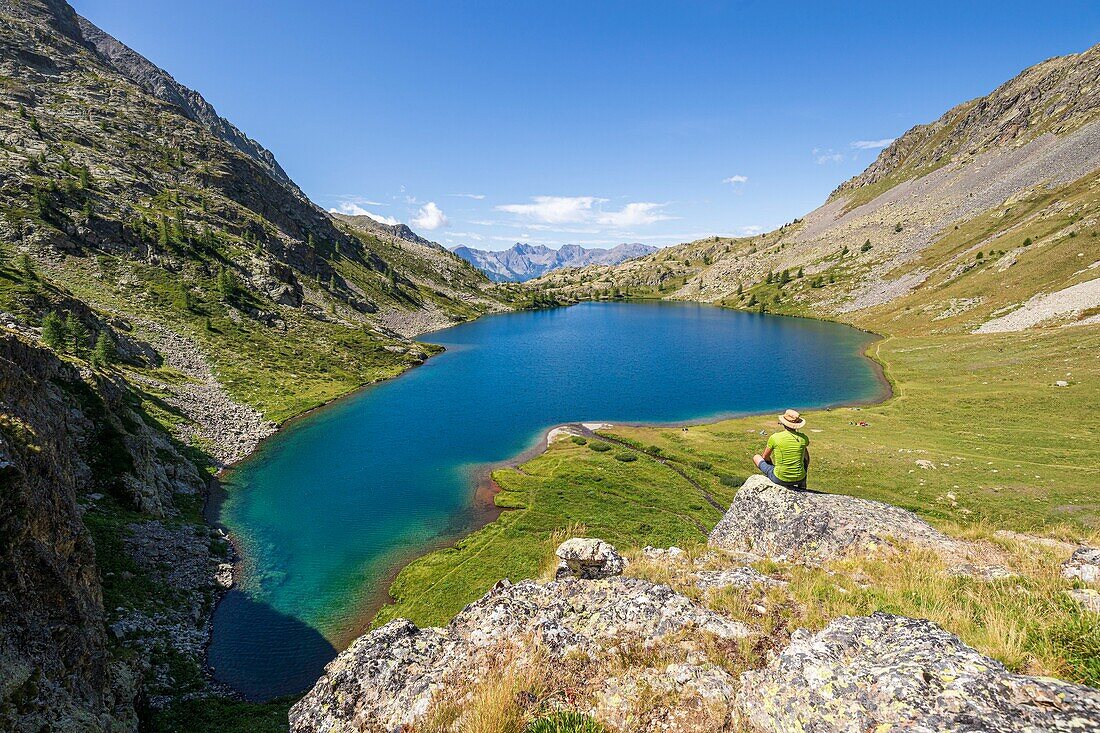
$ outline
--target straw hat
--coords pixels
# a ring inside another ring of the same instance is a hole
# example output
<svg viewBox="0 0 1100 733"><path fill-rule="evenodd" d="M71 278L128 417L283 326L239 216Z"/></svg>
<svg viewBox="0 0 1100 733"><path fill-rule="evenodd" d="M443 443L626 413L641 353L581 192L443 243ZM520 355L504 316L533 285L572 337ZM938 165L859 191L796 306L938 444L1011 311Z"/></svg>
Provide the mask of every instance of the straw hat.
<svg viewBox="0 0 1100 733"><path fill-rule="evenodd" d="M791 409L787 409L784 414L778 416L779 423L791 429L800 429L806 424L806 420L800 416L798 411Z"/></svg>

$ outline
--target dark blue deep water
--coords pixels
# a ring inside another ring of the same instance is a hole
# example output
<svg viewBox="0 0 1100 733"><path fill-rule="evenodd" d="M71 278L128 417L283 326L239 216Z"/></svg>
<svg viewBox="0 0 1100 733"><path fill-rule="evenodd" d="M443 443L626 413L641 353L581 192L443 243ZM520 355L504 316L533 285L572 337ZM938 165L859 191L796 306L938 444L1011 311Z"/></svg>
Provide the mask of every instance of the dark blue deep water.
<svg viewBox="0 0 1100 733"><path fill-rule="evenodd" d="M548 427L568 421L675 422L794 407L804 409L874 397L881 388L871 363L860 355L870 338L862 332L836 324L731 311L703 305L672 303L587 304L567 308L490 316L423 337L448 351L398 378L364 390L287 426L229 474L220 516L245 557L241 582L218 607L209 657L217 677L253 698L267 698L308 689L335 653L363 630L364 611L378 595L396 564L473 523L473 473L481 465L505 460L531 447Z"/></svg>

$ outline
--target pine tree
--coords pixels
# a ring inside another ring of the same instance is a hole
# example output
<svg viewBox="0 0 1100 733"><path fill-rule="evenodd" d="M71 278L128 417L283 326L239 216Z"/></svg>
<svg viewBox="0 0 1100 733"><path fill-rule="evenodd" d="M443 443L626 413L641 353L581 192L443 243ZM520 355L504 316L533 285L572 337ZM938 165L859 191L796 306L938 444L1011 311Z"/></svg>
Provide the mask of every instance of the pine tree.
<svg viewBox="0 0 1100 733"><path fill-rule="evenodd" d="M114 342L106 331L101 331L98 336L92 353L91 362L94 366L105 367L110 366L117 359L117 350Z"/></svg>
<svg viewBox="0 0 1100 733"><path fill-rule="evenodd" d="M55 311L51 310L44 318L41 325L41 334L43 342L52 349L56 351L61 350L65 345L67 338L67 334L65 324Z"/></svg>
<svg viewBox="0 0 1100 733"><path fill-rule="evenodd" d="M741 296L743 295L743 284L740 282L738 282L737 291L736 295Z"/></svg>
<svg viewBox="0 0 1100 733"><path fill-rule="evenodd" d="M162 247L167 247L170 241L167 221L164 216L160 216L158 223L158 244Z"/></svg>
<svg viewBox="0 0 1100 733"><path fill-rule="evenodd" d="M239 286L235 277L231 271L223 269L219 273L217 280L217 288L225 300L230 300L237 294Z"/></svg>
<svg viewBox="0 0 1100 733"><path fill-rule="evenodd" d="M801 279L804 275L804 272L803 267L800 266L797 272L797 278Z"/></svg>
<svg viewBox="0 0 1100 733"><path fill-rule="evenodd" d="M780 285L783 286L789 283L791 279L791 277L788 269L784 269L781 274L780 279Z"/></svg>
<svg viewBox="0 0 1100 733"><path fill-rule="evenodd" d="M79 355L83 353L87 349L90 333L83 323L70 312L67 316L65 322L65 329L69 348L75 353Z"/></svg>
<svg viewBox="0 0 1100 733"><path fill-rule="evenodd" d="M33 280L37 279L37 274L35 270L33 261L28 254L22 253L18 259L18 268L27 279Z"/></svg>

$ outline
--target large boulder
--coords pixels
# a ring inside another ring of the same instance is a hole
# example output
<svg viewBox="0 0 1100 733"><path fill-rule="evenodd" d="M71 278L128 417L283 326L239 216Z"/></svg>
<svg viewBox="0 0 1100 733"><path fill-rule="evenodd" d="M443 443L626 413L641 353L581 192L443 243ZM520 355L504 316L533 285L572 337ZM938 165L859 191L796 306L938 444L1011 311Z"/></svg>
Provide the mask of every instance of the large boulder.
<svg viewBox="0 0 1100 733"><path fill-rule="evenodd" d="M600 579L620 575L625 567L625 561L612 545L599 539L591 538L572 538L560 544L555 553L561 561L556 573L558 579L570 577L581 579Z"/></svg>
<svg viewBox="0 0 1100 733"><path fill-rule="evenodd" d="M930 547L952 554L965 555L964 545L938 531L909 511L883 503L847 496L792 490L773 483L764 476L753 476L748 479L738 491L730 508L708 537L709 544L723 549L755 553L772 558L815 562L900 541Z"/></svg>
<svg viewBox="0 0 1100 733"><path fill-rule="evenodd" d="M878 613L868 617L839 617L816 635L804 630L796 632L789 647L770 662L766 669L742 673L738 703L744 717L762 731L814 731L818 733L859 733L882 730L939 731L1060 731L1071 732L1100 731L1100 690L1050 679L1013 674L931 622Z"/></svg>
<svg viewBox="0 0 1100 733"><path fill-rule="evenodd" d="M290 712L291 731L296 733L392 730L415 721L427 711L440 692L449 691L499 667L501 657L518 666L560 662L573 653L600 659L625 642L636 641L648 646L671 634L686 631L690 634L681 644L710 637L734 641L752 634L750 627L710 611L664 585L622 576L601 580L568 579L546 583L524 581L513 585L503 580L486 595L465 608L447 627L421 629L401 618L361 637L326 667L326 673Z"/></svg>

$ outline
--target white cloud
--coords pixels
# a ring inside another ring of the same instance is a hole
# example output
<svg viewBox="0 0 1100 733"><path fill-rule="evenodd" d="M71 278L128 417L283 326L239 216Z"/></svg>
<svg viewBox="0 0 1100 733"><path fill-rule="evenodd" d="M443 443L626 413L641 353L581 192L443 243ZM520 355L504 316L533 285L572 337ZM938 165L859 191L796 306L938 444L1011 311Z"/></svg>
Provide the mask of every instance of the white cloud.
<svg viewBox="0 0 1100 733"><path fill-rule="evenodd" d="M893 142L895 138L885 138L887 139L875 140L858 140L850 143L851 148L862 150L872 150L884 148L888 146Z"/></svg>
<svg viewBox="0 0 1100 733"><path fill-rule="evenodd" d="M443 227L448 226L449 222L443 211L433 202L429 201L420 208L417 214L409 223L416 229L429 230L433 230Z"/></svg>
<svg viewBox="0 0 1100 733"><path fill-rule="evenodd" d="M487 197L483 194L461 193L451 193L447 196L453 197L466 198L477 200L482 200Z"/></svg>
<svg viewBox="0 0 1100 733"><path fill-rule="evenodd" d="M744 175L739 174L728 177L722 180L722 183L734 185L739 184L743 184L748 181L748 177Z"/></svg>
<svg viewBox="0 0 1100 733"><path fill-rule="evenodd" d="M583 222L590 218L595 204L607 200L589 196L568 197L554 196L535 196L532 203L526 204L509 204L497 206L496 210L515 214L522 217L545 223L555 224Z"/></svg>
<svg viewBox="0 0 1100 733"><path fill-rule="evenodd" d="M340 203L335 207L329 209L330 213L339 213L347 215L360 216L366 216L376 221L392 226L396 225L400 223L398 219L374 213L353 202L346 201Z"/></svg>
<svg viewBox="0 0 1100 733"><path fill-rule="evenodd" d="M739 231L742 236L753 236L761 233L764 231L764 227L757 225L749 225L740 227Z"/></svg>
<svg viewBox="0 0 1100 733"><path fill-rule="evenodd" d="M832 163L838 163L844 160L844 155L832 149L823 150L818 148L814 148L812 153L817 164L822 165Z"/></svg>
<svg viewBox="0 0 1100 733"><path fill-rule="evenodd" d="M627 204L621 211L611 212L603 212L597 218L597 222L617 229L634 226L642 226L673 218L659 211L665 204L646 202L635 202Z"/></svg>
<svg viewBox="0 0 1100 733"><path fill-rule="evenodd" d="M556 196L537 196L532 199L533 203L499 205L496 210L514 214L526 220L533 230L540 225L551 224L557 225L566 224L593 223L617 229L626 227L646 225L674 218L660 211L666 204L650 202L632 202L617 210L603 210L600 205L608 202L608 199L589 196L566 197Z"/></svg>

